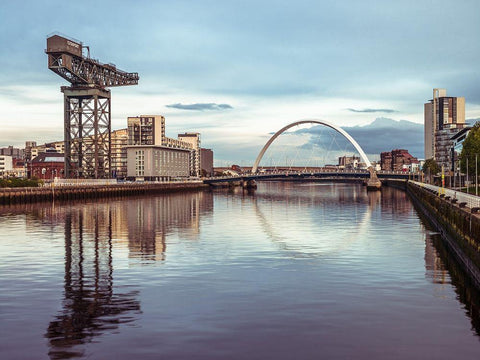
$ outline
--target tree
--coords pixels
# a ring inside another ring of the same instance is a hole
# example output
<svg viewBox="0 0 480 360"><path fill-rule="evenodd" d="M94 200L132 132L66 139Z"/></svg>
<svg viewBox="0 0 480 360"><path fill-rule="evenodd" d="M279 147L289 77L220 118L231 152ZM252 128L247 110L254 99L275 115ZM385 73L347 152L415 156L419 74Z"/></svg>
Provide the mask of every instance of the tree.
<svg viewBox="0 0 480 360"><path fill-rule="evenodd" d="M475 173L475 167L476 157L478 154L478 170L480 170L480 122L477 122L472 128L469 132L466 138L463 143L463 147L460 156L460 165L462 173L466 173L467 169L467 158L468 160L468 170L469 174L474 175Z"/></svg>
<svg viewBox="0 0 480 360"><path fill-rule="evenodd" d="M426 160L422 168L423 173L433 176L439 173L441 170L440 166L437 163L433 158Z"/></svg>

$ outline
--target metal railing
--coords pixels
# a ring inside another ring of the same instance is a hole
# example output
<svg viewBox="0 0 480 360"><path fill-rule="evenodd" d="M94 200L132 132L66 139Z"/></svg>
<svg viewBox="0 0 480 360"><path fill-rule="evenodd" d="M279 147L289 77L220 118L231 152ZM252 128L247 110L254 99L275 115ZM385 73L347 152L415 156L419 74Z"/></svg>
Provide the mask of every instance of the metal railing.
<svg viewBox="0 0 480 360"><path fill-rule="evenodd" d="M200 179L195 178L193 179L181 179L158 181L121 181L121 182L116 179L65 179L55 178L54 182L45 183L43 187L74 187L97 186L127 185L135 185L144 184L148 185L155 184L176 184L181 183L196 184L200 184L204 182Z"/></svg>
<svg viewBox="0 0 480 360"><path fill-rule="evenodd" d="M461 203L463 202L467 204L465 205L471 209L476 207L480 207L480 197L475 195L469 194L464 193L456 190L445 188L439 187L434 185L413 181L408 182L429 190L435 193L439 196L443 194L446 198L448 196L452 199L457 199L457 203Z"/></svg>
<svg viewBox="0 0 480 360"><path fill-rule="evenodd" d="M113 185L117 183L117 179L65 179L55 178L53 182L48 185L48 186L53 187L57 187L80 186L90 186L95 185L93 186L106 185Z"/></svg>

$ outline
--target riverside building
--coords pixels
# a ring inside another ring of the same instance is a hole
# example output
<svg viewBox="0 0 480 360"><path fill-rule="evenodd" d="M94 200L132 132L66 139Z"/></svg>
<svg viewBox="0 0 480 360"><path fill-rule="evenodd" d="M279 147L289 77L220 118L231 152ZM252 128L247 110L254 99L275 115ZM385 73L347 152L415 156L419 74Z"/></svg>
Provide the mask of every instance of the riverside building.
<svg viewBox="0 0 480 360"><path fill-rule="evenodd" d="M184 133L182 134L178 134L178 138L179 140L190 144L193 151L191 153L190 167L191 167L190 171L190 175L195 177L199 177L201 172L201 159L200 148L201 150L200 143L200 133Z"/></svg>
<svg viewBox="0 0 480 360"><path fill-rule="evenodd" d="M9 172L13 170L13 160L12 156L8 155L0 155L0 177L7 176Z"/></svg>
<svg viewBox="0 0 480 360"><path fill-rule="evenodd" d="M190 133L180 134L177 139L170 138L165 135L165 117L158 115L143 115L135 117L130 117L127 119L128 125L128 146L126 147L127 157L127 177L148 180L169 180L183 178L187 178L191 176L199 176L200 172L200 134L196 133Z"/></svg>
<svg viewBox="0 0 480 360"><path fill-rule="evenodd" d="M203 176L210 177L214 176L213 159L213 151L210 149L202 148L200 149L201 159L201 175Z"/></svg>
<svg viewBox="0 0 480 360"><path fill-rule="evenodd" d="M121 179L127 177L127 150L126 148L128 144L128 129L123 129L115 130L111 132L111 162L112 178L119 178Z"/></svg>
<svg viewBox="0 0 480 360"><path fill-rule="evenodd" d="M433 158L439 166L443 166L449 169L451 162L451 149L453 145L452 137L459 131L465 127L465 97L448 97L445 89L436 89L433 89L433 98L424 104L424 143L425 159Z"/></svg>
<svg viewBox="0 0 480 360"><path fill-rule="evenodd" d="M386 171L406 171L404 170L414 171L419 168L419 160L411 155L406 149L395 149L389 152L383 152L380 154L381 160L381 170Z"/></svg>

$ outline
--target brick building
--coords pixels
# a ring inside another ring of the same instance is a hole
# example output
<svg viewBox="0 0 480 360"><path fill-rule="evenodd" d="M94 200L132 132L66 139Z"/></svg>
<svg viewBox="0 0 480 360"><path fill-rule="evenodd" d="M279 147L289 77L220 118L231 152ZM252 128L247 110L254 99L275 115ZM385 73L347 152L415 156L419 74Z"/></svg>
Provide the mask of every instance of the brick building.
<svg viewBox="0 0 480 360"><path fill-rule="evenodd" d="M385 171L402 171L406 170L413 171L419 164L419 160L411 155L406 149L396 149L389 152L381 152L381 169Z"/></svg>
<svg viewBox="0 0 480 360"><path fill-rule="evenodd" d="M55 177L60 178L64 178L64 154L56 152L44 152L33 158L29 165L30 169L29 170L31 177L35 177L39 179L48 180L53 180Z"/></svg>

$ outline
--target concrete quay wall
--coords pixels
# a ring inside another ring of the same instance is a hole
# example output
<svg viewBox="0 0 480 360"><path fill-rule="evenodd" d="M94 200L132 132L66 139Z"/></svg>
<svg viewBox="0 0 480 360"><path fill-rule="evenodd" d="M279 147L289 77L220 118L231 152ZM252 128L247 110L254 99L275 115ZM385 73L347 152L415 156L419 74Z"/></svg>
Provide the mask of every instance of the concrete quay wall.
<svg viewBox="0 0 480 360"><path fill-rule="evenodd" d="M101 185L85 185L53 187L25 188L4 188L0 189L0 205L41 202L44 201L67 200L85 199L110 197L119 196L142 195L153 193L163 193L179 191L188 191L204 189L208 189L209 186L200 182L180 182L178 183L151 183L129 184Z"/></svg>
<svg viewBox="0 0 480 360"><path fill-rule="evenodd" d="M440 232L447 246L455 257L466 271L470 274L476 284L480 289L480 216L466 207L461 207L457 202L453 202L438 194L408 181L405 185L406 190L412 199L417 208L429 222L433 224Z"/></svg>

